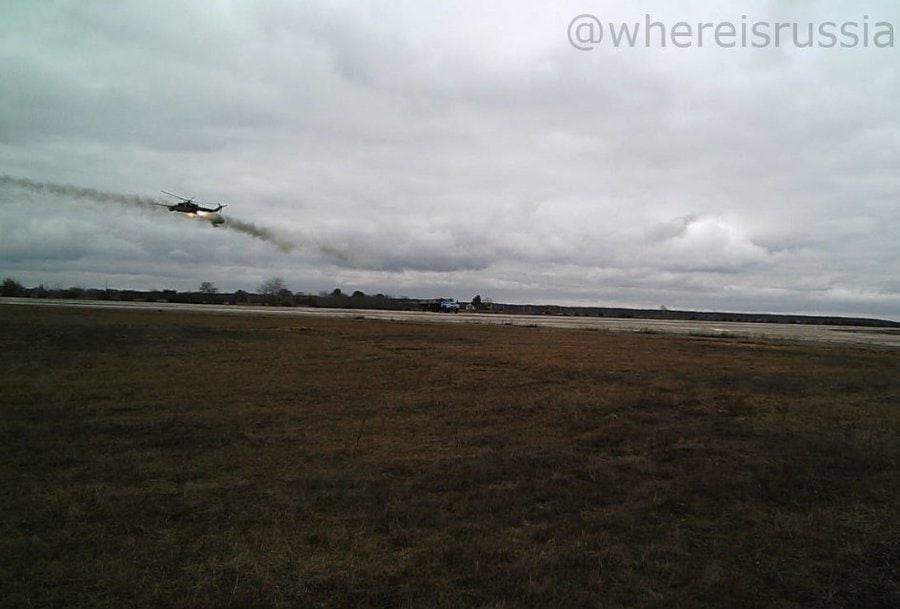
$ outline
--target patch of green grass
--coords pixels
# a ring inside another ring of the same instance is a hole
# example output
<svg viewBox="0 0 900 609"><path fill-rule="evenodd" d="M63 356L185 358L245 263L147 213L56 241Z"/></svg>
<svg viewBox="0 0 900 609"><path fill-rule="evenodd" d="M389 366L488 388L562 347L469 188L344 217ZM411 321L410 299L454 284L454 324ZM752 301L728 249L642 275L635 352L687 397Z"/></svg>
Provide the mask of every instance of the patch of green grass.
<svg viewBox="0 0 900 609"><path fill-rule="evenodd" d="M900 411L900 360L896 351L808 344L768 343L504 326L415 324L364 320L265 318L7 307L0 309L0 481L0 607L895 607L900 605Z"/></svg>

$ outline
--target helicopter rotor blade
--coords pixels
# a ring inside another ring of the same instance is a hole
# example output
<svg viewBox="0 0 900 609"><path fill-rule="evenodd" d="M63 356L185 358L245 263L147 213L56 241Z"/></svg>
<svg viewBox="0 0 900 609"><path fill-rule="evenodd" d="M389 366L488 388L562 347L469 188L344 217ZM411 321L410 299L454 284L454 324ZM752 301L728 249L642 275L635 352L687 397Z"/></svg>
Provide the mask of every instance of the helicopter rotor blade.
<svg viewBox="0 0 900 609"><path fill-rule="evenodd" d="M162 193L175 198L179 199L184 202L191 202L193 199L193 197L189 198L186 198L164 190L161 190Z"/></svg>

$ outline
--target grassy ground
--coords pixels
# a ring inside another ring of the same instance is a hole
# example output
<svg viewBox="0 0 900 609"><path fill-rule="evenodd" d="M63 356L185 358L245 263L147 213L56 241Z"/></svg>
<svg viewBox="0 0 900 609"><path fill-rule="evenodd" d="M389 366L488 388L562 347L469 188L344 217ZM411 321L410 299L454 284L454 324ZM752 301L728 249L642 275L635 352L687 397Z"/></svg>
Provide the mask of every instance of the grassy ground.
<svg viewBox="0 0 900 609"><path fill-rule="evenodd" d="M495 326L420 325L356 320L262 318L8 307L0 308L0 607L663 607L900 607L900 355L897 351Z"/></svg>

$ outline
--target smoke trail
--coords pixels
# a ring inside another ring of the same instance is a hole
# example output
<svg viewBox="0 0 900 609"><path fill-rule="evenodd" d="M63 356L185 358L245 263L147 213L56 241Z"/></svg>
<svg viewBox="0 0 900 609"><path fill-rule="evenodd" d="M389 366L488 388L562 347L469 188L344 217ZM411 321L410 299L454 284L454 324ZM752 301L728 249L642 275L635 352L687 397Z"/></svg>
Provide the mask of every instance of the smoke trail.
<svg viewBox="0 0 900 609"><path fill-rule="evenodd" d="M46 182L33 181L25 178L15 178L0 174L0 186L12 186L39 194L50 194L65 197L90 200L108 204L120 204L138 206L153 206L153 199L136 195L128 195L112 193L68 185L63 185Z"/></svg>
<svg viewBox="0 0 900 609"><path fill-rule="evenodd" d="M356 269L381 271L386 270L385 265L379 260L370 255L366 256L360 252L348 247L340 247L326 243L319 242L315 245L321 253L338 261L347 267Z"/></svg>
<svg viewBox="0 0 900 609"><path fill-rule="evenodd" d="M261 227L251 223L231 218L225 218L224 227L249 235L268 242L274 245L280 250L284 252L289 252L295 249L296 245L275 235L272 230L265 227Z"/></svg>
<svg viewBox="0 0 900 609"><path fill-rule="evenodd" d="M38 194L48 194L73 199L88 200L105 204L117 204L141 207L147 209L162 209L156 205L154 199L137 195L130 195L100 191L95 189L30 180L26 178L16 178L0 174L0 187L13 187L29 191ZM224 227L270 243L283 252L289 252L295 249L296 245L276 235L271 229L232 218L226 217Z"/></svg>

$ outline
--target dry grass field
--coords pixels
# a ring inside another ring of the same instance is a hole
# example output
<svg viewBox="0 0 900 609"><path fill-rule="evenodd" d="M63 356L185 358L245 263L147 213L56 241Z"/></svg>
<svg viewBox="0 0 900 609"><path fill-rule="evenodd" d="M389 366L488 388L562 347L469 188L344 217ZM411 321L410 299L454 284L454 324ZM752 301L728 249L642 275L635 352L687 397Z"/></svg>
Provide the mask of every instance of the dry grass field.
<svg viewBox="0 0 900 609"><path fill-rule="evenodd" d="M0 607L408 607L412 608L825 607L900 607L900 352L893 350L517 327L80 310L5 306L0 311Z"/></svg>

